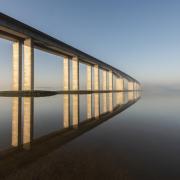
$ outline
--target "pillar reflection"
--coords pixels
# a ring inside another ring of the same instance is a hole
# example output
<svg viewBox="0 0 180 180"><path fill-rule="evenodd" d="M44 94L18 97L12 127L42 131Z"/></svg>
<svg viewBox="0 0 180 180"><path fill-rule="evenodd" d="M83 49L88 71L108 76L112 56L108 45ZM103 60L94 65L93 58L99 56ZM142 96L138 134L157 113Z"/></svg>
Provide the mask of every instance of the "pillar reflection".
<svg viewBox="0 0 180 180"><path fill-rule="evenodd" d="M33 127L34 111L34 98L32 97L24 97L24 115L23 132L23 146L25 149L29 149L30 147L30 143L32 142L33 138Z"/></svg>
<svg viewBox="0 0 180 180"><path fill-rule="evenodd" d="M124 103L124 93L122 92L117 92L116 95L117 105L123 105Z"/></svg>
<svg viewBox="0 0 180 180"><path fill-rule="evenodd" d="M108 99L109 111L112 112L113 110L113 94L112 93L108 93Z"/></svg>
<svg viewBox="0 0 180 180"><path fill-rule="evenodd" d="M94 114L95 118L98 118L100 114L100 107L99 103L100 103L99 99L99 95L100 94L96 93L94 95Z"/></svg>
<svg viewBox="0 0 180 180"><path fill-rule="evenodd" d="M130 101L134 100L134 92L128 92L128 101Z"/></svg>
<svg viewBox="0 0 180 180"><path fill-rule="evenodd" d="M91 119L92 117L92 94L87 94L87 119Z"/></svg>
<svg viewBox="0 0 180 180"><path fill-rule="evenodd" d="M105 113L107 112L107 95L108 94L104 93L102 95L102 101L103 109L102 107L103 113Z"/></svg>
<svg viewBox="0 0 180 180"><path fill-rule="evenodd" d="M68 94L64 94L63 101L64 99L63 105L64 109L62 110L64 110L63 119L63 124L64 128L68 128L70 125L70 95Z"/></svg>
<svg viewBox="0 0 180 180"><path fill-rule="evenodd" d="M21 143L21 113L22 105L21 107L22 101L21 103L21 98L17 97L13 97L12 102L12 146L15 146L16 147L20 145Z"/></svg>
<svg viewBox="0 0 180 180"><path fill-rule="evenodd" d="M77 127L79 123L79 95L78 94L74 94L73 96L72 94L72 123L74 127Z"/></svg>

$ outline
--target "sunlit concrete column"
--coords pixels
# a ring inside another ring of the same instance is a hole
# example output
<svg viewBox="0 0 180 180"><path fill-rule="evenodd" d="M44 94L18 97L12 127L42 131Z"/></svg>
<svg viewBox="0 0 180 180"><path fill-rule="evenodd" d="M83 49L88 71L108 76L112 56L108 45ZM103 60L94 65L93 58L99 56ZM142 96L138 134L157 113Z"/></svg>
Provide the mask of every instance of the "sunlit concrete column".
<svg viewBox="0 0 180 180"><path fill-rule="evenodd" d="M91 119L92 117L92 95L91 94L87 94L87 119Z"/></svg>
<svg viewBox="0 0 180 180"><path fill-rule="evenodd" d="M136 82L133 82L133 90L136 91Z"/></svg>
<svg viewBox="0 0 180 180"><path fill-rule="evenodd" d="M63 70L64 78L63 76L64 84L64 90L66 91L70 89L70 62L68 58L69 57L64 57L63 64Z"/></svg>
<svg viewBox="0 0 180 180"><path fill-rule="evenodd" d="M22 90L22 43L20 42L14 42L13 45L13 50L12 65L13 69L12 76L12 87L13 91L17 91Z"/></svg>
<svg viewBox="0 0 180 180"><path fill-rule="evenodd" d="M104 93L102 95L103 99L102 100L103 105L102 103L103 107L103 113L106 113L107 111L107 95L108 94Z"/></svg>
<svg viewBox="0 0 180 180"><path fill-rule="evenodd" d="M21 98L17 97L13 97L12 100L12 146L15 146L16 147L20 145L21 143Z"/></svg>
<svg viewBox="0 0 180 180"><path fill-rule="evenodd" d="M96 93L94 95L94 114L95 118L99 118L100 112L100 106L99 95L100 94Z"/></svg>
<svg viewBox="0 0 180 180"><path fill-rule="evenodd" d="M113 76L112 71L109 71L108 74L108 82L109 88L107 89L112 90L113 88Z"/></svg>
<svg viewBox="0 0 180 180"><path fill-rule="evenodd" d="M72 90L79 90L79 62L78 57L73 57L72 60Z"/></svg>
<svg viewBox="0 0 180 180"><path fill-rule="evenodd" d="M30 143L32 142L33 138L33 128L34 112L34 98L32 97L24 97L24 115L23 132L23 146L25 149L29 149L30 147Z"/></svg>
<svg viewBox="0 0 180 180"><path fill-rule="evenodd" d="M87 80L86 84L87 82L87 90L92 90L92 66L91 65L87 65L86 76Z"/></svg>
<svg viewBox="0 0 180 180"><path fill-rule="evenodd" d="M112 93L108 93L108 99L109 111L112 112L113 110L113 97Z"/></svg>
<svg viewBox="0 0 180 180"><path fill-rule="evenodd" d="M33 43L32 39L29 38L24 41L24 90L34 90L34 50Z"/></svg>
<svg viewBox="0 0 180 180"><path fill-rule="evenodd" d="M123 91L124 89L124 82L123 78L116 78L116 90Z"/></svg>
<svg viewBox="0 0 180 180"><path fill-rule="evenodd" d="M73 125L75 128L78 127L79 121L79 95L77 94L73 94L72 97L72 121Z"/></svg>
<svg viewBox="0 0 180 180"><path fill-rule="evenodd" d="M94 90L99 90L99 69L98 65L95 65L94 68Z"/></svg>
<svg viewBox="0 0 180 180"><path fill-rule="evenodd" d="M129 81L128 82L128 89L129 91L133 91L133 82Z"/></svg>
<svg viewBox="0 0 180 180"><path fill-rule="evenodd" d="M102 79L103 79L102 82L102 88L104 91L107 90L107 71L103 70Z"/></svg>
<svg viewBox="0 0 180 180"><path fill-rule="evenodd" d="M64 98L63 96L64 99L63 106L64 104L63 109L64 107L63 111L64 110L63 118L63 122L64 128L68 128L70 125L70 95L68 94L64 94Z"/></svg>

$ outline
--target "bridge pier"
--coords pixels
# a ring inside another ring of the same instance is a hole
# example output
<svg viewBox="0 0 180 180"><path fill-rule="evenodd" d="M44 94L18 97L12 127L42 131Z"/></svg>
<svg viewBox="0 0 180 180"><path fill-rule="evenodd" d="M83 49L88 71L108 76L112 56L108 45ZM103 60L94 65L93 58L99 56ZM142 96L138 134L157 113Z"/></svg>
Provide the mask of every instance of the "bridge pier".
<svg viewBox="0 0 180 180"><path fill-rule="evenodd" d="M79 61L78 56L77 58L76 56L72 58L72 90L79 90Z"/></svg>
<svg viewBox="0 0 180 180"><path fill-rule="evenodd" d="M91 65L87 65L86 73L87 83L86 81L87 85L87 90L91 91L92 89L92 66ZM91 94L87 94L87 119L93 118L92 117L92 95Z"/></svg>
<svg viewBox="0 0 180 180"><path fill-rule="evenodd" d="M76 56L72 58L72 90L79 90L79 61L78 56L77 58ZM79 96L78 94L74 94L73 96L72 94L72 112L73 116L72 121L74 127L77 127L79 123Z"/></svg>
<svg viewBox="0 0 180 180"><path fill-rule="evenodd" d="M134 89L134 83L132 81L128 81L128 91L133 91Z"/></svg>
<svg viewBox="0 0 180 180"><path fill-rule="evenodd" d="M86 74L87 82L86 80L87 86L87 90L92 90L92 66L91 65L87 65Z"/></svg>
<svg viewBox="0 0 180 180"><path fill-rule="evenodd" d="M99 69L98 65L94 65L94 90L99 90Z"/></svg>
<svg viewBox="0 0 180 180"><path fill-rule="evenodd" d="M109 89L109 90L113 90L113 75L112 71L109 71L108 74L108 83L109 87L108 85Z"/></svg>
<svg viewBox="0 0 180 180"><path fill-rule="evenodd" d="M12 75L12 87L13 91L17 91L22 90L22 43L18 41L13 43L13 50L12 69L13 67L12 72L13 70Z"/></svg>
<svg viewBox="0 0 180 180"><path fill-rule="evenodd" d="M104 69L103 71L102 80L102 88L105 92L107 89L107 73Z"/></svg>
<svg viewBox="0 0 180 180"><path fill-rule="evenodd" d="M124 82L123 78L117 78L116 76L116 90L118 90L123 91L124 89Z"/></svg>
<svg viewBox="0 0 180 180"><path fill-rule="evenodd" d="M29 38L24 41L24 90L34 90L34 50L33 43L32 39Z"/></svg>
<svg viewBox="0 0 180 180"><path fill-rule="evenodd" d="M63 76L64 83L63 88L66 92L66 90L70 90L70 62L68 58L69 57L64 57L63 64L63 74L64 78Z"/></svg>

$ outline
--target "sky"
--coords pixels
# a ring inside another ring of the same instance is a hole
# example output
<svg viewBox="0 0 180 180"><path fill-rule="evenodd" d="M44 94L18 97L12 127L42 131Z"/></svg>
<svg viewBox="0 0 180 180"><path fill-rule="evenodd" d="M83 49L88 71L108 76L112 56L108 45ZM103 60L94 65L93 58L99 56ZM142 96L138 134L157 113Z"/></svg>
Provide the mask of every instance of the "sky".
<svg viewBox="0 0 180 180"><path fill-rule="evenodd" d="M107 63L125 72L140 81L143 85L148 86L158 85L157 86L180 88L180 69L180 25L179 21L180 17L180 0L91 0L17 0L0 0L0 11L42 31L79 49L98 58ZM36 67L37 71L42 71L41 75L50 68L52 72L48 80L52 80L55 76L58 81L58 70L56 62L49 61L46 54L36 53L37 58ZM0 50L4 52L0 56L0 75L8 72L1 68L4 63L8 64L4 59L10 59L9 51L10 45L0 40ZM46 59L43 70L39 70L43 59ZM58 59L56 56L52 58Z"/></svg>

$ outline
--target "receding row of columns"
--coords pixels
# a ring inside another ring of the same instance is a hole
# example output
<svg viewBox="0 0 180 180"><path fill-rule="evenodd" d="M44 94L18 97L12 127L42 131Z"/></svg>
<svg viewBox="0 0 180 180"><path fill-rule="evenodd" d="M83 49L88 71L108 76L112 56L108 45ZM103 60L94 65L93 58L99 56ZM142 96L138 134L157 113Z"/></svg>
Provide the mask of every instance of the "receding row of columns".
<svg viewBox="0 0 180 180"><path fill-rule="evenodd" d="M34 98L32 97L24 97L23 101L24 103L24 107L22 107L22 98L20 97L13 97L12 106L12 145L16 147L23 143L25 148L29 149L29 145L33 140L33 132L34 112ZM113 95L113 93L94 93L94 101L91 99L93 99L93 95L91 94L87 94L86 112L87 112L86 118L88 119L95 118L99 118L100 114L109 113L107 112L112 112L115 107L119 105L123 105L130 101L134 100L138 98L138 93L137 95L135 91L133 92L126 93L120 92L118 92ZM63 117L64 117L63 122L63 127L66 128L70 127L71 125L76 128L79 124L79 95L73 94L72 97L72 107L70 104L70 95L68 94L64 94L63 97L64 98L63 103L64 114ZM24 110L23 115L23 122L22 119L21 114L22 110ZM100 102L100 95L102 95L102 101L102 105ZM100 103L102 106L102 111L100 111ZM23 129L23 136L21 136L21 132ZM72 112L72 116L70 116L71 111ZM21 137L23 137L22 142L21 141ZM69 109L72 108L72 111ZM93 112L94 109L94 114Z"/></svg>
<svg viewBox="0 0 180 180"><path fill-rule="evenodd" d="M13 45L13 83L12 88L16 91L24 89L25 90L34 90L34 51L33 40L29 38L24 41L24 74L23 89L22 86L22 43L20 42L14 42ZM64 87L64 91L73 90L79 90L79 61L78 57L74 56L73 58L64 57L64 81L63 83ZM139 84L133 81L129 80L128 81L128 85L126 89L125 86L125 80L123 77L119 77L115 76L111 70L108 71L103 69L102 72L102 83L101 81L103 91L110 90L114 90L113 79L113 75L115 78L115 90L123 91L126 90L138 90L140 89ZM94 86L93 90L97 91L100 90L100 69L98 65L93 65L87 64L86 77L86 89L90 91L92 90L92 85ZM70 62L72 62L72 84L69 82L71 82L70 77ZM92 79L92 68L94 75Z"/></svg>

